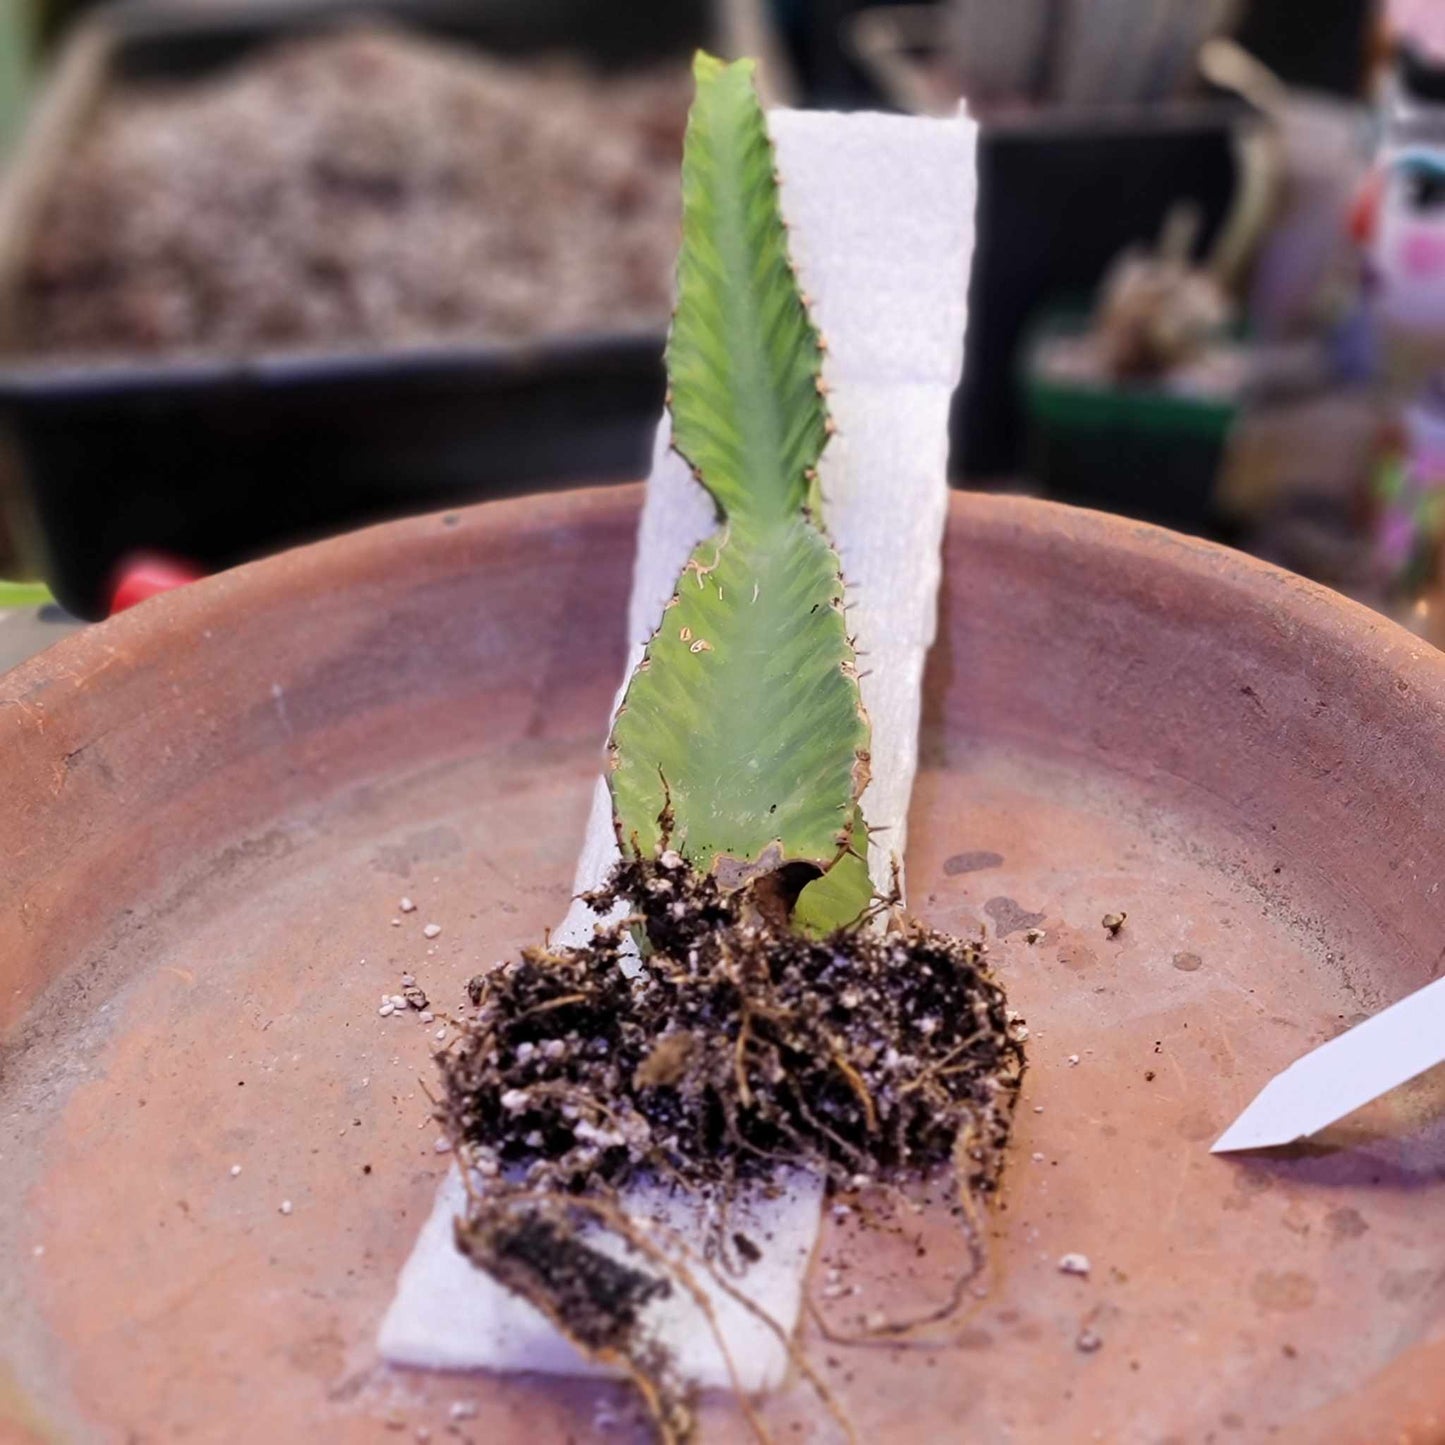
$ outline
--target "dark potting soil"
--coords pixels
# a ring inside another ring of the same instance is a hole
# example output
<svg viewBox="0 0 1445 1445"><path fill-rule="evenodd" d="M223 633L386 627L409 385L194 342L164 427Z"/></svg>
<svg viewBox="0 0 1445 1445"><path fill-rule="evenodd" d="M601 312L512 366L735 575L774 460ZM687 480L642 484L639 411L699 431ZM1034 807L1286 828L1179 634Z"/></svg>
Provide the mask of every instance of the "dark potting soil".
<svg viewBox="0 0 1445 1445"><path fill-rule="evenodd" d="M566 63L512 64L375 24L277 44L212 79L117 86L56 180L23 280L26 349L49 354L215 352L501 340L666 324L680 223L680 156L691 86L684 66L605 79Z"/></svg>
<svg viewBox="0 0 1445 1445"><path fill-rule="evenodd" d="M798 1165L821 1173L834 1189L849 1191L951 1174L967 1196L990 1191L998 1180L1024 1065L1021 1031L987 965L983 945L939 934L878 907L877 916L822 940L793 933L772 895L726 890L671 851L654 860L625 860L589 902L601 916L621 906L627 914L580 948L533 948L468 985L472 1009L456 1042L438 1057L443 1086L437 1113L465 1170L484 1180L457 1226L458 1244L472 1260L533 1301L585 1350L624 1364L645 1394L665 1440L686 1435L686 1390L669 1375L658 1343L635 1328L656 1276L600 1256L581 1237L596 1224L630 1237L616 1192L640 1175L667 1180L719 1204L716 1247L746 1265L759 1249L731 1238L725 1206L735 1186Z"/></svg>

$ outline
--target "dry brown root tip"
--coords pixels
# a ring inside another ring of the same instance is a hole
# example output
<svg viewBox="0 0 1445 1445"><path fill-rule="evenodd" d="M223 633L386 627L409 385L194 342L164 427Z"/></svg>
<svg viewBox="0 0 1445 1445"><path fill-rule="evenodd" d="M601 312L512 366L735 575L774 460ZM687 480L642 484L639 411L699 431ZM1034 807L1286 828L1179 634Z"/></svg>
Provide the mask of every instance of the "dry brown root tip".
<svg viewBox="0 0 1445 1445"><path fill-rule="evenodd" d="M671 1292L671 1282L608 1257L582 1241L576 1223L544 1202L518 1201L504 1191L487 1200L473 1194L467 1218L456 1223L457 1246L464 1255L510 1289L532 1303L591 1360L621 1370L634 1384L653 1422L662 1445L681 1445L693 1436L693 1414L689 1391L675 1379L667 1353L640 1332L641 1313L648 1303Z"/></svg>
<svg viewBox="0 0 1445 1445"><path fill-rule="evenodd" d="M585 1348L595 1352L619 1349L647 1303L670 1292L670 1284L588 1248L566 1224L534 1209L514 1213L501 1210L473 1215L458 1230L458 1245L466 1255L479 1261L502 1282L534 1294L538 1284L568 1321L569 1330Z"/></svg>
<svg viewBox="0 0 1445 1445"><path fill-rule="evenodd" d="M1127 913L1121 911L1107 914L1101 920L1102 926L1110 938L1117 936L1127 920Z"/></svg>
<svg viewBox="0 0 1445 1445"><path fill-rule="evenodd" d="M627 918L602 927L584 947L531 949L468 986L474 1009L449 1052L438 1058L443 1088L437 1115L473 1182L457 1240L468 1257L532 1301L583 1349L626 1370L647 1402L662 1440L685 1440L689 1405L663 1348L639 1332L636 1322L660 1285L656 1276L596 1253L578 1235L588 1220L647 1253L615 1201L617 1192L639 1177L668 1179L714 1204L710 1256L747 1262L729 1227L727 1203L741 1187L768 1188L779 1166L810 1168L837 1190L898 1186L943 1172L954 1178L966 1209L997 1182L1024 1064L1021 1037L979 944L938 934L902 917L898 896L880 897L857 924L819 940L792 931L780 872L730 892L665 845L656 859L625 859L604 887L584 896L600 915L623 905ZM896 1338L957 1308L958 1291L942 1315L892 1324L885 1333ZM651 1261L676 1284L682 1268L676 1248ZM637 947L642 971L623 963ZM519 1190L534 1204L518 1214Z"/></svg>
<svg viewBox="0 0 1445 1445"><path fill-rule="evenodd" d="M730 1283L709 1259L698 1259L682 1238L661 1224L642 1227L607 1197L559 1199L547 1193L502 1184L485 1197L468 1181L469 1216L456 1224L458 1249L535 1306L589 1358L626 1374L637 1389L663 1445L683 1445L694 1438L693 1390L677 1376L669 1349L645 1330L640 1313L651 1300L678 1288L690 1296L716 1340L747 1426L760 1445L773 1445L771 1436L741 1385L728 1342L693 1268L695 1263L722 1289L775 1333L824 1406L842 1428L849 1445L857 1445L855 1431L826 1386L782 1328ZM603 1227L651 1265L656 1274L634 1269L595 1249L579 1237L579 1228L588 1225Z"/></svg>

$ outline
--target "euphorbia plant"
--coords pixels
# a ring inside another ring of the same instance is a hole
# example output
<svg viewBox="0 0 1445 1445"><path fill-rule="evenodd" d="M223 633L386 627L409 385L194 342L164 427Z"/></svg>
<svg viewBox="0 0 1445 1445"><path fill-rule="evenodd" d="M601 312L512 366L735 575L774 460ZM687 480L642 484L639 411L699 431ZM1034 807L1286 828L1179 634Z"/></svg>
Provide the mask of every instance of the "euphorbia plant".
<svg viewBox="0 0 1445 1445"><path fill-rule="evenodd" d="M868 783L870 736L848 629L840 558L829 539L817 465L829 435L821 343L790 263L770 140L746 63L728 66L701 56L684 160L684 219L677 308L667 354L674 443L716 505L716 530L694 549L620 704L609 743L611 800L622 862L589 901L607 920L580 946L535 948L471 984L474 1014L441 1062L444 1087L439 1113L464 1169L468 1203L455 1237L466 1256L534 1305L587 1354L630 1374L666 1440L690 1431L689 1389L649 1311L660 1295L682 1290L716 1326L699 1281L720 1262L741 1276L765 1246L730 1231L728 1209L742 1188L777 1189L779 1168L805 1169L841 1190L947 1172L967 1191L994 1184L1023 1062L980 944L952 939L902 919L896 896L876 898L868 872L861 800ZM712 1204L712 1234L704 1257L627 1213L627 1188L645 1178L663 1179Z"/></svg>

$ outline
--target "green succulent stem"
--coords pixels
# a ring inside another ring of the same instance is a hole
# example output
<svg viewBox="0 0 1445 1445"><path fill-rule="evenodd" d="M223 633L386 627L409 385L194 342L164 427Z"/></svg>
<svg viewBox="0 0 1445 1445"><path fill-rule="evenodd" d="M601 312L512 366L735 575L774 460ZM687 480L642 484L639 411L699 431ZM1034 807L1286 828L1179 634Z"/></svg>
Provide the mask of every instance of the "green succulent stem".
<svg viewBox="0 0 1445 1445"><path fill-rule="evenodd" d="M697 867L738 884L787 864L805 864L824 875L804 889L794 915L797 925L821 932L857 917L871 897L859 796L867 781L869 734L844 618L844 588L839 558L825 531L816 468L831 429L821 383L823 351L789 259L772 146L753 82L751 61L728 65L699 54L683 162L683 240L678 269L678 297L667 352L673 443L717 505L718 529L695 549L627 690L610 739L612 800L622 849L643 854L671 845Z"/></svg>

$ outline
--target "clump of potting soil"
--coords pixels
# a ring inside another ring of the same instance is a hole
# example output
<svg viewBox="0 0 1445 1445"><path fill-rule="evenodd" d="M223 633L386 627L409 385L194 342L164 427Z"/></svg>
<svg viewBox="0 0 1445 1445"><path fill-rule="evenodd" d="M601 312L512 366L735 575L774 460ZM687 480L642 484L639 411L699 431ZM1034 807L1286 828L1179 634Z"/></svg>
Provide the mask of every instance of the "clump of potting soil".
<svg viewBox="0 0 1445 1445"><path fill-rule="evenodd" d="M581 1236L598 1225L646 1250L612 1200L639 1175L671 1180L715 1205L718 1251L745 1260L757 1251L729 1245L726 1203L736 1184L773 1179L781 1166L819 1171L836 1190L898 1184L950 1170L969 1196L997 1183L1024 1062L1020 1034L987 967L982 944L952 938L900 919L884 901L859 925L818 940L793 931L776 888L728 891L670 850L654 860L626 860L589 901L599 914L628 910L581 948L533 948L470 985L474 1011L456 1044L439 1058L444 1088L437 1112L465 1166L490 1182L474 1190L457 1241L468 1257L540 1306L582 1348L632 1371L668 1439L683 1434L684 1397L655 1341L636 1327L657 1283L655 1275L597 1254Z"/></svg>
<svg viewBox="0 0 1445 1445"><path fill-rule="evenodd" d="M22 276L25 349L48 355L145 355L498 342L579 332L662 328L670 309L680 210L679 162L690 87L685 66L672 62L644 72L604 76L565 60L507 61L399 28L365 23L278 42L212 75L181 80L119 80L102 98L96 115L56 179Z"/></svg>

